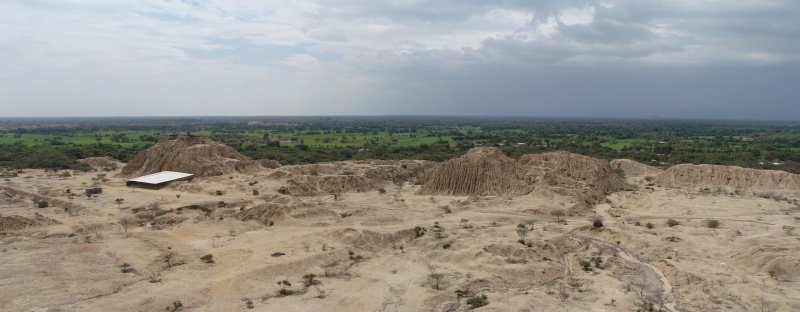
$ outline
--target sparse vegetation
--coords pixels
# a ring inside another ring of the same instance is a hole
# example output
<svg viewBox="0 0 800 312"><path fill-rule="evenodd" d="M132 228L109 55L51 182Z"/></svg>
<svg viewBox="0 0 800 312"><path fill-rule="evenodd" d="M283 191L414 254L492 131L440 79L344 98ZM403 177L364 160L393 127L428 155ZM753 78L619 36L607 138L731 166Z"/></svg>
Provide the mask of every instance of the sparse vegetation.
<svg viewBox="0 0 800 312"><path fill-rule="evenodd" d="M308 273L302 277L304 282L304 286L307 288L313 285L315 285L319 283L319 281L315 278L317 277L316 275L312 273Z"/></svg>
<svg viewBox="0 0 800 312"><path fill-rule="evenodd" d="M563 209L555 209L557 210L553 210L550 214L556 218L556 222L561 222L566 213L565 212Z"/></svg>
<svg viewBox="0 0 800 312"><path fill-rule="evenodd" d="M200 258L202 262L207 263L214 263L213 257L214 256L210 254L206 254Z"/></svg>
<svg viewBox="0 0 800 312"><path fill-rule="evenodd" d="M645 226L647 227L645 228L652 229L655 227L653 223L649 222L647 222Z"/></svg>
<svg viewBox="0 0 800 312"><path fill-rule="evenodd" d="M279 289L276 293L280 296L289 296L293 294L293 291L286 287L290 287L293 285L287 280L282 280L277 282L278 287L279 285Z"/></svg>
<svg viewBox="0 0 800 312"><path fill-rule="evenodd" d="M672 219L668 219L666 223L669 227L673 227L681 224L680 223L680 222L676 220Z"/></svg>
<svg viewBox="0 0 800 312"><path fill-rule="evenodd" d="M581 259L580 261L579 259L579 264L585 272L586 271L592 271L591 262L588 260Z"/></svg>
<svg viewBox="0 0 800 312"><path fill-rule="evenodd" d="M719 227L720 226L720 222L717 220L711 219L713 220L706 220L706 226L709 228L715 229Z"/></svg>
<svg viewBox="0 0 800 312"><path fill-rule="evenodd" d="M413 228L414 233L416 238L420 238L421 237L425 234L425 230L423 227L417 226Z"/></svg>
<svg viewBox="0 0 800 312"><path fill-rule="evenodd" d="M42 200L38 202L37 205L38 208L45 208L49 207L49 203L47 201L43 200Z"/></svg>
<svg viewBox="0 0 800 312"><path fill-rule="evenodd" d="M602 218L598 217L596 217L593 219L592 226L596 229L601 228L604 226Z"/></svg>
<svg viewBox="0 0 800 312"><path fill-rule="evenodd" d="M481 295L477 295L468 299L467 302L471 309L474 309L485 306L489 304L488 298L486 295L482 294Z"/></svg>

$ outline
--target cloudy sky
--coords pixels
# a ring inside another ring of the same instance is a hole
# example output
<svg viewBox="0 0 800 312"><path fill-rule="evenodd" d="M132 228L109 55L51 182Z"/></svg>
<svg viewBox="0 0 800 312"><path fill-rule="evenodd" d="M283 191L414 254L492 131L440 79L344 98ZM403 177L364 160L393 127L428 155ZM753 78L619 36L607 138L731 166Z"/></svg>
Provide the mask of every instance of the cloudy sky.
<svg viewBox="0 0 800 312"><path fill-rule="evenodd" d="M800 0L715 0L559 1L395 0L248 1L210 0L157 1L63 0L1 0L0 5L0 116L321 115L504 115L604 117L641 117L655 115L669 118L800 119Z"/></svg>

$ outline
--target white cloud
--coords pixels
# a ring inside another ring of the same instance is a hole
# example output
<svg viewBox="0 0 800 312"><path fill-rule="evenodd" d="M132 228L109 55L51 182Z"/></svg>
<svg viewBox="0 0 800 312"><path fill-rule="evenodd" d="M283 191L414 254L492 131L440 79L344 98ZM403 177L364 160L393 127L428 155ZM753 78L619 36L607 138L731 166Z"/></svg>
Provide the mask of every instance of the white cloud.
<svg viewBox="0 0 800 312"><path fill-rule="evenodd" d="M312 71L310 70L318 70L322 67L320 61L316 58L308 54L295 54L285 59L284 62L287 65L295 67L300 69Z"/></svg>

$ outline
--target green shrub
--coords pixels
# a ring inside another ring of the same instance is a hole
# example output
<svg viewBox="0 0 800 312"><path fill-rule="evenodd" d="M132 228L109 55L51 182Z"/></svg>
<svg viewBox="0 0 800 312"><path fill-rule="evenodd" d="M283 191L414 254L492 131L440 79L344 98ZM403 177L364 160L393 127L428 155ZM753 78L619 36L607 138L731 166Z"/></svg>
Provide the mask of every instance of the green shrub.
<svg viewBox="0 0 800 312"><path fill-rule="evenodd" d="M485 306L489 304L489 303L488 299L486 295L477 295L472 297L467 300L467 304L470 305L471 309L473 309Z"/></svg>
<svg viewBox="0 0 800 312"><path fill-rule="evenodd" d="M579 264L585 272L586 271L592 271L591 264L591 262L587 260L579 260Z"/></svg>

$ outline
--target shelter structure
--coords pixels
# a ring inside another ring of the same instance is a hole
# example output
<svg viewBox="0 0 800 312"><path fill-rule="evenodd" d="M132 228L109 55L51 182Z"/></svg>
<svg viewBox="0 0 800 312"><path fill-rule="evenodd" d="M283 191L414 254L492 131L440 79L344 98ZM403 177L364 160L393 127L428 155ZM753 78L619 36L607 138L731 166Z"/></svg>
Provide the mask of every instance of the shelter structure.
<svg viewBox="0 0 800 312"><path fill-rule="evenodd" d="M172 182L191 180L194 176L193 174L170 171L162 171L160 172L138 177L129 179L126 182L126 186L153 189L159 189Z"/></svg>

